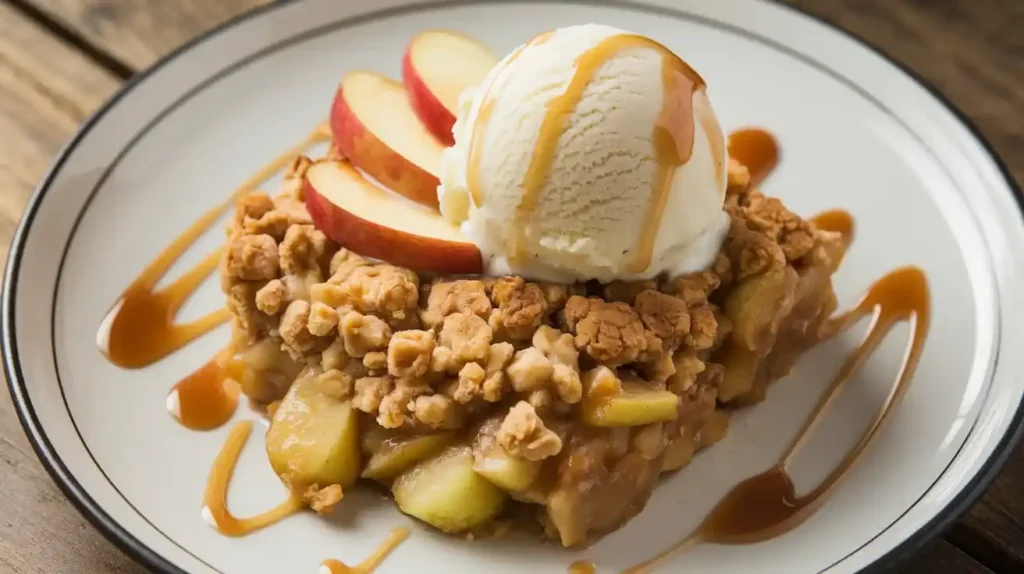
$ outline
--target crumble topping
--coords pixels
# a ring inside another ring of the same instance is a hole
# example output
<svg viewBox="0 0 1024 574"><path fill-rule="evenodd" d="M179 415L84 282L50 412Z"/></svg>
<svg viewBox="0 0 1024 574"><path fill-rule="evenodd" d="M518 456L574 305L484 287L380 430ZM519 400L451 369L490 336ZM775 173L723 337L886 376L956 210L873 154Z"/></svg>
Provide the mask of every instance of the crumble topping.
<svg viewBox="0 0 1024 574"><path fill-rule="evenodd" d="M413 330L407 330L396 333L391 339L388 347L387 358L387 365L389 373L393 376L401 378L416 378L425 376L430 367L432 355L435 348L435 337L433 331Z"/></svg>
<svg viewBox="0 0 1024 574"><path fill-rule="evenodd" d="M301 498L307 505L319 515L329 514L343 498L343 493L341 485L331 485L322 488L317 485L312 485L303 492Z"/></svg>
<svg viewBox="0 0 1024 574"><path fill-rule="evenodd" d="M353 257L351 261L341 264L337 272L328 280L328 284L337 286L331 296L334 302L341 305L349 305L361 313L378 316L394 327L411 326L411 320L416 320L416 309L419 293L419 279L412 271L386 264L362 264Z"/></svg>
<svg viewBox="0 0 1024 574"><path fill-rule="evenodd" d="M225 260L225 270L229 276L246 281L255 281L275 278L279 272L279 258L277 244L272 236L264 234L257 235L242 235L229 243Z"/></svg>
<svg viewBox="0 0 1024 574"><path fill-rule="evenodd" d="M287 289L283 282L279 279L273 279L267 283L256 292L255 297L255 305L258 310L267 315L276 315L282 310L288 293Z"/></svg>
<svg viewBox="0 0 1024 574"><path fill-rule="evenodd" d="M380 408L381 402L391 391L394 385L394 380L386 376L380 376L372 377L368 376L357 379L354 384L354 394L352 400L352 406L357 409L368 414L376 414Z"/></svg>
<svg viewBox="0 0 1024 574"><path fill-rule="evenodd" d="M290 303L282 315L279 328L279 334L283 342L282 347L296 360L300 360L317 345L319 339L308 330L311 306L307 301L297 300Z"/></svg>
<svg viewBox="0 0 1024 574"><path fill-rule="evenodd" d="M425 310L421 312L420 317L424 326L431 328L441 323L445 317L454 313L473 314L485 319L489 317L492 307L484 282L477 280L460 280L456 281L437 281L430 287Z"/></svg>
<svg viewBox="0 0 1024 574"><path fill-rule="evenodd" d="M456 313L446 316L440 330L439 338L440 344L452 350L452 360L459 365L463 365L468 362L484 360L489 350L492 339L492 330L485 321L476 315L463 313Z"/></svg>
<svg viewBox="0 0 1024 574"><path fill-rule="evenodd" d="M310 306L307 329L313 335L319 337L324 337L332 335L340 320L337 309L320 302L315 302Z"/></svg>
<svg viewBox="0 0 1024 574"><path fill-rule="evenodd" d="M541 460L558 454L562 448L562 440L557 434L547 428L530 403L520 401L509 410L495 436L498 442L509 454L529 460Z"/></svg>
<svg viewBox="0 0 1024 574"><path fill-rule="evenodd" d="M407 269L367 259L338 246L312 225L302 200L302 179L311 161L298 157L285 175L284 191L274 198L256 192L238 201L221 266L221 279L237 340L249 345L270 342L297 365L320 367L319 387L325 395L347 400L366 417L365 424L412 433L477 428L485 421L494 420L493 439L513 457L545 462L548 479L512 496L518 500L547 506L549 534L574 545L617 526L640 509L677 440L692 441L694 451L722 437L727 419L724 407L759 401L766 385L789 369L798 354L819 339L822 320L836 305L828 278L843 253L840 235L821 230L787 210L782 203L750 188L747 169L731 160L725 210L732 219L728 235L711 269L670 279L595 284L555 285L513 277L469 279L422 277ZM678 397L676 420L616 428L589 427L578 420L592 399L605 401L634 392L637 387L670 392ZM329 510L342 496L330 488L311 490L304 498L319 511ZM288 388L262 387L253 399L273 405ZM778 333L799 334L796 344L781 350L771 348ZM770 306L746 287L771 284ZM596 501L611 491L622 501L605 508Z"/></svg>
<svg viewBox="0 0 1024 574"><path fill-rule="evenodd" d="M641 360L650 352L661 352L661 340L652 332L647 330L635 310L624 302L607 302L598 298L586 298L579 296L573 296L567 301L564 312L565 323L571 332L575 334L575 345L597 361L612 367Z"/></svg>
<svg viewBox="0 0 1024 574"><path fill-rule="evenodd" d="M391 329L385 321L373 315L364 315L356 311L350 311L340 320L339 328L344 344L345 351L350 357L363 358L368 352L385 349L388 345L392 335Z"/></svg>
<svg viewBox="0 0 1024 574"><path fill-rule="evenodd" d="M541 286L535 283L528 283L521 277L502 277L495 282L491 289L491 298L495 307L488 320L488 324L500 337L515 340L529 340L544 319L550 307Z"/></svg>

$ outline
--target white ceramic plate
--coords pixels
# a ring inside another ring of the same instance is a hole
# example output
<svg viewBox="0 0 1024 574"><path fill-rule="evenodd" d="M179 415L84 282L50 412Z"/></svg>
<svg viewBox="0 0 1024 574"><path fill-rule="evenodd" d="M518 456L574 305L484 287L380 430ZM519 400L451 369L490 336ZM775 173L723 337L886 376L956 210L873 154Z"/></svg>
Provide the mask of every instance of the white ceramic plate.
<svg viewBox="0 0 1024 574"><path fill-rule="evenodd" d="M857 337L856 332L819 348L800 363L796 373L773 388L767 403L738 415L728 439L661 484L642 515L586 552L570 552L524 538L472 543L439 536L405 518L376 494L350 495L332 520L303 515L246 538L230 540L204 525L200 512L204 479L229 427L202 434L181 429L163 409L168 386L209 358L228 336L221 329L147 369L127 372L108 363L95 347L95 331L108 306L143 266L196 217L324 118L338 79L348 69L369 68L398 77L401 50L416 31L436 27L458 28L504 52L542 30L573 23L604 22L650 35L682 54L705 76L719 117L727 128L754 124L773 130L783 146L785 160L764 188L804 215L838 206L855 215L859 234L836 279L842 305L851 303L872 280L905 263L922 266L931 283L934 320L916 380L896 416L829 503L801 527L781 537L753 546L701 546L667 563L663 571L841 573L879 567L916 549L974 501L999 467L1021 430L1024 369L1022 310L1024 239L1019 192L989 148L954 109L906 72L843 33L783 6L754 1L510 2L299 0L270 5L205 35L139 76L88 121L60 156L31 201L10 253L3 300L4 365L16 406L37 452L65 493L94 524L140 562L159 572L313 573L324 557L358 562L397 524L411 525L414 535L383 564L379 572L562 572L574 559L593 559L603 572L617 572L682 538L732 484L765 468L792 434ZM887 393L905 343L905 328L896 330L845 394L794 469L797 487L811 485L834 463ZM283 495L269 467L258 436L245 449L229 502L240 515L268 507ZM192 316L224 303L212 280L185 309ZM218 245L220 229L203 238L181 263L190 264ZM240 407L235 419L255 416Z"/></svg>

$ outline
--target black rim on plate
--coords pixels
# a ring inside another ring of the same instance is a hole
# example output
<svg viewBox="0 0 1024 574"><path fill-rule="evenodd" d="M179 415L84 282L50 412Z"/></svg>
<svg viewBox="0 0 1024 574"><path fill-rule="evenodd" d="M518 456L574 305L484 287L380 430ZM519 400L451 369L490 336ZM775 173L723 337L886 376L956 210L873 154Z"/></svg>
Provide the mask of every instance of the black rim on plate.
<svg viewBox="0 0 1024 574"><path fill-rule="evenodd" d="M273 3L251 10L200 35L179 47L142 72L134 76L100 108L89 117L59 154L31 197L12 242L3 283L2 306L2 334L3 368L20 422L37 455L53 479L71 502L103 535L136 561L153 571L171 574L184 573L181 569L140 541L103 510L76 479L55 451L40 422L29 397L14 340L14 302L25 238L44 197L65 162L92 128L121 100L132 92L137 85L195 46L249 20L302 0L279 0ZM1006 432L989 457L974 476L947 505L921 528L891 550L875 559L863 572L879 572L888 570L915 552L967 511L981 496L1003 466L1024 432L1024 403L1018 407ZM971 120L932 85L906 66L855 34L794 6L778 3L790 12L819 23L857 42L902 71L927 91L962 123L982 146L998 168L1004 180L1013 191L1019 208L1024 216L1024 195L1002 160ZM356 19L380 17L379 11ZM203 87L222 72L201 83L196 89ZM447 5L464 4L462 0L450 0ZM303 39L314 33L308 32L297 39ZM666 13L677 13L669 9L658 9ZM631 5L635 8L651 8Z"/></svg>

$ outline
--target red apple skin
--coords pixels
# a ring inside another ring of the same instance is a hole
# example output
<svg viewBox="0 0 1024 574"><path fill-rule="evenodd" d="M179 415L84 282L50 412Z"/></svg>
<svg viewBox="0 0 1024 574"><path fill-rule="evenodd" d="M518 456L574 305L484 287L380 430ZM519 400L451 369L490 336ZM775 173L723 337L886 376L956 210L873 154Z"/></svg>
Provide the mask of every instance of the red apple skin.
<svg viewBox="0 0 1024 574"><path fill-rule="evenodd" d="M382 260L397 266L423 271L452 274L480 274L483 268L481 252L474 244L460 243L416 235L382 225L359 217L341 208L319 193L307 179L304 183L305 203L315 226L336 242L357 254Z"/></svg>
<svg viewBox="0 0 1024 574"><path fill-rule="evenodd" d="M425 127L443 144L450 147L455 143L452 131L456 118L431 91L415 68L412 61L412 49L407 49L403 58L402 67L402 76L412 108Z"/></svg>
<svg viewBox="0 0 1024 574"><path fill-rule="evenodd" d="M437 193L439 182L438 178L397 153L367 129L345 100L343 81L338 89L331 108L330 123L334 144L342 155L346 157L355 165L388 188L414 201L435 209L439 209Z"/></svg>

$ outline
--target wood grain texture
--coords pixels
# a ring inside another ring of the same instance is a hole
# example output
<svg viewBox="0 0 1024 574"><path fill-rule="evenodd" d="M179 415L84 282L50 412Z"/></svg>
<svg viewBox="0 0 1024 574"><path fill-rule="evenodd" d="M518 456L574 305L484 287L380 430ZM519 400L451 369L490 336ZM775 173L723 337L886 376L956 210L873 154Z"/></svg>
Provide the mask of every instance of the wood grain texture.
<svg viewBox="0 0 1024 574"><path fill-rule="evenodd" d="M247 10L270 1L261 0L21 0L37 9L97 48L136 71L146 67L158 58L199 34Z"/></svg>
<svg viewBox="0 0 1024 574"><path fill-rule="evenodd" d="M947 538L971 554L981 559L996 572L1024 572L1024 447L1018 447L1006 466L980 501L961 522L951 529Z"/></svg>
<svg viewBox="0 0 1024 574"><path fill-rule="evenodd" d="M896 571L900 574L995 574L993 570L976 561L963 551L947 541L941 540L932 544L919 553L918 557L899 567ZM999 572L1010 572L1008 571L995 571Z"/></svg>
<svg viewBox="0 0 1024 574"><path fill-rule="evenodd" d="M53 156L87 114L117 87L118 79L94 64L98 61L122 76L139 69L198 34L266 0L0 0L0 254L5 253L16 221L31 190ZM790 0L794 4L851 31L914 70L968 114L994 146L1019 181L1024 179L1024 74L1024 3L1016 0ZM142 572L87 525L61 496L35 458L15 418L7 394L0 391L0 573L101 573ZM902 573L971 574L1024 572L1024 448L1020 448L982 501L948 535L896 570ZM15 5L45 26L34 25L8 6Z"/></svg>
<svg viewBox="0 0 1024 574"><path fill-rule="evenodd" d="M15 225L33 188L55 154L82 121L117 87L116 79L7 6L0 3L0 255L5 256ZM68 503L37 460L17 421L8 393L0 391L0 573L30 573L87 572L134 573L142 570L102 538Z"/></svg>

